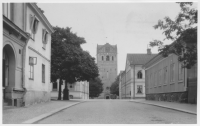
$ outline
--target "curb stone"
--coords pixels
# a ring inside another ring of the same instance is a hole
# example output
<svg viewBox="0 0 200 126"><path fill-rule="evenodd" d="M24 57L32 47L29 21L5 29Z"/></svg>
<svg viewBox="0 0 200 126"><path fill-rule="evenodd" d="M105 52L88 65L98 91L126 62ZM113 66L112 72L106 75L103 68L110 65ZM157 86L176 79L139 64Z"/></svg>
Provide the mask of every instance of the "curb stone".
<svg viewBox="0 0 200 126"><path fill-rule="evenodd" d="M55 110L49 112L36 117L23 122L21 123L24 124L32 124L37 122L52 115L61 111L68 108L76 105L82 103L86 101L82 101L77 103L76 103L62 107L63 108L59 108Z"/></svg>
<svg viewBox="0 0 200 126"><path fill-rule="evenodd" d="M197 115L197 113L185 110L176 108L173 108L161 105L149 103L142 102L134 101L129 101L132 102L138 103L151 105L160 107L174 110L187 113L195 115Z"/></svg>

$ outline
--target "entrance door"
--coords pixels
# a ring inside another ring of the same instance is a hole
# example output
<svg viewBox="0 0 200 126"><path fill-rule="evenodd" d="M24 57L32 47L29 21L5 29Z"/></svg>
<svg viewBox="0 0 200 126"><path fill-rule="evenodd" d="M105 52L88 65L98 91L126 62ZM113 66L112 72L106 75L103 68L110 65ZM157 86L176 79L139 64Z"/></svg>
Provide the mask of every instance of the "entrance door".
<svg viewBox="0 0 200 126"><path fill-rule="evenodd" d="M106 99L109 99L109 96L106 96Z"/></svg>

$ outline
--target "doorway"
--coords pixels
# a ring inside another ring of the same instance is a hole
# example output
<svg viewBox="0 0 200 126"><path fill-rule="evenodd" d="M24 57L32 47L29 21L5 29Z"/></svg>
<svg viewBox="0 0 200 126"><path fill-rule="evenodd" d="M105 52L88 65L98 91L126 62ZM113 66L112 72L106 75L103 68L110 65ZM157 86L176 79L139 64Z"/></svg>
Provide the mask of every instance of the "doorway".
<svg viewBox="0 0 200 126"><path fill-rule="evenodd" d="M3 71L2 76L3 76L2 81L2 89L3 97L3 101L6 102L6 99L11 99L10 95L9 96L10 98L6 97L6 92L7 94L6 90L9 86L12 87L16 86L15 85L15 56L13 48L9 45L5 45L3 49L2 69L3 70L2 73Z"/></svg>
<svg viewBox="0 0 200 126"><path fill-rule="evenodd" d="M106 96L106 99L110 99L109 96Z"/></svg>

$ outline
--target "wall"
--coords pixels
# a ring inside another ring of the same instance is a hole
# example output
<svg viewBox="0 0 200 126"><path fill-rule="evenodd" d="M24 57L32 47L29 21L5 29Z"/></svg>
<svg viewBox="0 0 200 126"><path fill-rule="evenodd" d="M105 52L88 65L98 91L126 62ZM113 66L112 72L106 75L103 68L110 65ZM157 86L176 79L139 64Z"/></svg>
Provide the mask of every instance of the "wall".
<svg viewBox="0 0 200 126"><path fill-rule="evenodd" d="M146 99L150 99L174 101L175 100L182 101L186 101L185 98L185 96L187 96L186 88L187 84L187 82L185 79L187 75L187 70L183 68L183 72L184 73L180 74L179 70L179 67L180 63L179 63L176 55L172 54L165 58L164 58L158 62L155 62L151 64L148 68L145 68L146 78L146 84L145 82L146 90L146 95L147 95ZM172 74L171 65L174 64L174 75ZM174 79L175 80L171 80L172 76ZM179 73L180 75L180 77L179 78ZM166 77L165 75L166 72ZM167 73L166 71L167 69Z"/></svg>
<svg viewBox="0 0 200 126"><path fill-rule="evenodd" d="M39 23L37 31L35 35L35 37L30 39L26 48L25 72L25 86L27 90L27 92L25 96L26 104L27 105L33 104L37 102L45 102L50 100L50 64L51 56L50 52L51 46L51 31L46 27L45 22L39 15L36 11L36 10L31 7L30 4L26 4L25 8L26 14L26 32L31 33L30 24L30 15L35 15L39 21ZM34 79L32 80L29 79L29 72L30 68L29 61L29 57L37 57L37 63L38 64L34 65ZM46 29L48 32L48 41L46 45L46 49L43 49L42 36L42 29ZM42 82L42 64L46 65L45 66L45 83Z"/></svg>
<svg viewBox="0 0 200 126"><path fill-rule="evenodd" d="M142 65L135 65L134 70L133 68L134 73L133 78L136 78L134 79L135 89L135 98L140 98L145 97L145 71L142 67ZM138 86L142 86L142 93L137 93L137 90ZM137 74L140 70L142 73L142 78L140 79L138 79Z"/></svg>
<svg viewBox="0 0 200 126"><path fill-rule="evenodd" d="M68 84L69 96L70 99L89 99L89 82L85 81L81 81L83 82L77 82L73 84ZM57 80L57 89L54 89L54 91L52 87L51 96L52 99L56 99L58 98L59 84L59 80ZM61 90L63 91L65 87L64 83L61 87L62 88ZM60 97L63 97L63 93L61 93L62 96ZM65 84L65 81L64 82Z"/></svg>
<svg viewBox="0 0 200 126"><path fill-rule="evenodd" d="M125 87L126 91L126 98L132 98L133 96L133 92L134 94L133 90L133 86L132 73L132 69L128 60L126 63L126 68L125 73L126 79L125 83L126 81L126 89Z"/></svg>

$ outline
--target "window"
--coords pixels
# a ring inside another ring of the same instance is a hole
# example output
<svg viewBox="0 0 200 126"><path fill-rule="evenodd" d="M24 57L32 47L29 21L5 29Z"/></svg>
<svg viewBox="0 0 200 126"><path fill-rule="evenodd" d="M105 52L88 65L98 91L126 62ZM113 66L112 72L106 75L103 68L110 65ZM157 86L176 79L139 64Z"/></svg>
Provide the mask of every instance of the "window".
<svg viewBox="0 0 200 126"><path fill-rule="evenodd" d="M155 86L157 86L157 72L156 71L154 76L155 78Z"/></svg>
<svg viewBox="0 0 200 126"><path fill-rule="evenodd" d="M158 77L158 82L161 86L161 80L162 80L161 76L162 78L161 71L160 69L158 73L159 75L158 74L159 79Z"/></svg>
<svg viewBox="0 0 200 126"><path fill-rule="evenodd" d="M174 63L170 65L170 82L173 82L174 80Z"/></svg>
<svg viewBox="0 0 200 126"><path fill-rule="evenodd" d="M109 56L107 54L106 59L106 61L109 61Z"/></svg>
<svg viewBox="0 0 200 126"><path fill-rule="evenodd" d="M102 55L102 60L103 62L104 58Z"/></svg>
<svg viewBox="0 0 200 126"><path fill-rule="evenodd" d="M46 65L42 64L42 82L45 83L45 66Z"/></svg>
<svg viewBox="0 0 200 126"><path fill-rule="evenodd" d="M150 89L153 85L153 81L152 83L153 78L152 80L152 74L150 74L150 87L149 85Z"/></svg>
<svg viewBox="0 0 200 126"><path fill-rule="evenodd" d="M140 79L142 79L142 72L140 70L137 74L137 78Z"/></svg>
<svg viewBox="0 0 200 126"><path fill-rule="evenodd" d="M34 16L30 15L30 27L31 33L31 37L34 39L36 33L38 28L39 20L35 17L37 16Z"/></svg>
<svg viewBox="0 0 200 126"><path fill-rule="evenodd" d="M143 92L142 85L137 85L137 93L139 94Z"/></svg>
<svg viewBox="0 0 200 126"><path fill-rule="evenodd" d="M33 80L34 78L34 65L30 64L32 65L29 64L30 69L29 70L29 79Z"/></svg>
<svg viewBox="0 0 200 126"><path fill-rule="evenodd" d="M165 67L164 70L164 84L168 83L167 82L167 67Z"/></svg>
<svg viewBox="0 0 200 126"><path fill-rule="evenodd" d="M7 17L9 20L10 18L10 3L3 3L3 15Z"/></svg>
<svg viewBox="0 0 200 126"><path fill-rule="evenodd" d="M182 80L183 78L183 68L181 63L179 62L178 66L179 64L179 77L178 75L179 80Z"/></svg>
<svg viewBox="0 0 200 126"><path fill-rule="evenodd" d="M72 84L71 83L70 88L73 88Z"/></svg>
<svg viewBox="0 0 200 126"><path fill-rule="evenodd" d="M54 82L53 85L53 90L56 91L57 91L58 87L57 86L57 82Z"/></svg>
<svg viewBox="0 0 200 126"><path fill-rule="evenodd" d="M42 31L42 39L43 45L43 49L46 49L46 45L48 41L48 33L44 28Z"/></svg>
<svg viewBox="0 0 200 126"><path fill-rule="evenodd" d="M147 75L146 77L146 81L145 84L146 82L146 87L149 88L149 75Z"/></svg>
<svg viewBox="0 0 200 126"><path fill-rule="evenodd" d="M112 61L114 61L114 57L112 55Z"/></svg>

